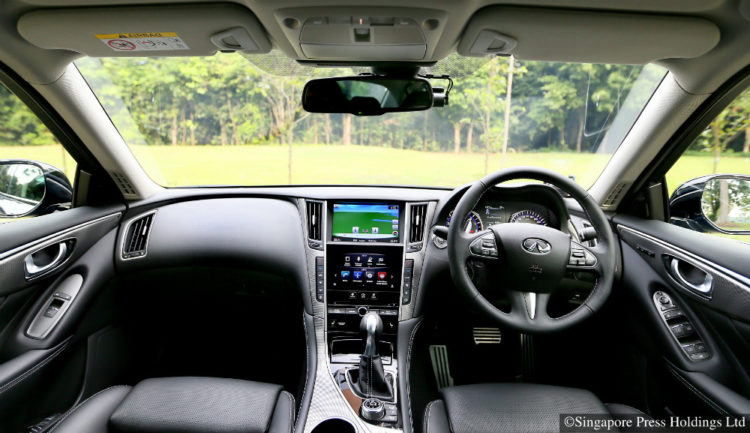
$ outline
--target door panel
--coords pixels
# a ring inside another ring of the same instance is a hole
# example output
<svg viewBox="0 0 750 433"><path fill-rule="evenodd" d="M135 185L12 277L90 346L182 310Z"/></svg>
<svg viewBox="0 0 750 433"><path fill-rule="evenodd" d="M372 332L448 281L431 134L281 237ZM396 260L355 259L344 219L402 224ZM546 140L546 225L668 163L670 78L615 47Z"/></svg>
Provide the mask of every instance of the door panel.
<svg viewBox="0 0 750 433"><path fill-rule="evenodd" d="M614 219L621 242L623 254L623 274L622 285L647 320L632 325L643 328L642 342L654 365L654 375L661 388L656 410L686 415L696 415L696 405L701 406L703 413L721 415L750 413L750 352L748 345L750 328L750 245L727 239L711 237L659 221L620 216Z"/></svg>
<svg viewBox="0 0 750 433"><path fill-rule="evenodd" d="M0 420L0 433L18 431L45 416L63 411L72 405L80 389L85 366L85 335L76 335L76 327L83 314L104 285L114 275L113 258L116 235L124 206L102 208L83 207L32 219L0 225Z"/></svg>

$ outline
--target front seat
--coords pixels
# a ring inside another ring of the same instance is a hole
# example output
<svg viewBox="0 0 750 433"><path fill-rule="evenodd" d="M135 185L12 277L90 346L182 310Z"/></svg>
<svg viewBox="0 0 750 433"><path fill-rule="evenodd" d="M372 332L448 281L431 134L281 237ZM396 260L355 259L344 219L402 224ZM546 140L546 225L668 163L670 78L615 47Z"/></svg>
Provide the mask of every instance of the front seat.
<svg viewBox="0 0 750 433"><path fill-rule="evenodd" d="M294 425L294 397L277 385L233 379L200 377L169 377L144 380L135 386L114 386L95 394L69 411L49 433L154 433L169 432L202 433L206 432L227 433L290 433Z"/></svg>
<svg viewBox="0 0 750 433"><path fill-rule="evenodd" d="M460 386L445 388L441 390L442 399L433 401L426 406L424 420L424 433L485 433L504 432L525 433L560 432L561 414L597 414L617 419L635 414L646 416L641 411L624 405L605 405L591 392L580 389L533 384L498 383Z"/></svg>

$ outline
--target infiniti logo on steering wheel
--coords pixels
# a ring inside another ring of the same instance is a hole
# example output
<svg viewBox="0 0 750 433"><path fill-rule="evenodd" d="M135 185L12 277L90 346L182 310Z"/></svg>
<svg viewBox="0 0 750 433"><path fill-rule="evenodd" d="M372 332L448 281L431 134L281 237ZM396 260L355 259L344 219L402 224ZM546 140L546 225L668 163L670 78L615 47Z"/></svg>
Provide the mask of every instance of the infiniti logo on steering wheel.
<svg viewBox="0 0 750 433"><path fill-rule="evenodd" d="M551 247L549 243L541 239L535 238L526 238L522 244L524 249L528 252L534 254L546 254L551 251Z"/></svg>

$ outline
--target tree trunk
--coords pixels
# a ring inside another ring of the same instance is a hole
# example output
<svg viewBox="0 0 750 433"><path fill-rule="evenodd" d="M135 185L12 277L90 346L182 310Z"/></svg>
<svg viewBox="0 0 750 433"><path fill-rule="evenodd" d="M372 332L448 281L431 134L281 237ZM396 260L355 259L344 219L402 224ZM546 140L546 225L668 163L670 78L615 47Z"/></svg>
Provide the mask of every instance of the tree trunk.
<svg viewBox="0 0 750 433"><path fill-rule="evenodd" d="M220 117L220 144L224 147L227 143L226 130L225 123L224 119Z"/></svg>
<svg viewBox="0 0 750 433"><path fill-rule="evenodd" d="M504 115L504 134L502 151L501 162L501 168L505 168L505 161L507 149L509 143L510 123L510 115L512 96L512 91L514 68L515 61L513 54L509 58L509 65L507 81L505 112Z"/></svg>
<svg viewBox="0 0 750 433"><path fill-rule="evenodd" d="M715 119L710 125L713 137L714 145L714 152L713 171L712 173L716 174L718 170L718 165L721 151L720 130L718 123Z"/></svg>
<svg viewBox="0 0 750 433"><path fill-rule="evenodd" d="M178 137L178 122L177 113L175 112L172 119L171 136L171 142L172 146L177 145Z"/></svg>
<svg viewBox="0 0 750 433"><path fill-rule="evenodd" d="M181 131L179 135L179 142L182 146L186 143L188 135L188 129L186 123L185 111L184 108L181 110L180 119Z"/></svg>
<svg viewBox="0 0 750 433"><path fill-rule="evenodd" d="M729 198L728 183L727 179L719 179L719 208L717 214L717 220L716 222L719 226L728 224L729 204Z"/></svg>
<svg viewBox="0 0 750 433"><path fill-rule="evenodd" d="M585 122L585 116L583 112L579 110L579 124L577 136L576 141L576 150L579 154L582 150L582 145L583 133Z"/></svg>
<svg viewBox="0 0 750 433"><path fill-rule="evenodd" d="M453 124L454 130L454 153L458 154L460 152L461 140L461 126L462 126L460 122L456 122Z"/></svg>
<svg viewBox="0 0 750 433"><path fill-rule="evenodd" d="M426 110L424 111L423 122L423 151L427 151L427 146L428 140L427 129L428 111Z"/></svg>
<svg viewBox="0 0 750 433"><path fill-rule="evenodd" d="M746 126L745 131L745 139L743 147L743 153L750 153L750 123Z"/></svg>
<svg viewBox="0 0 750 433"><path fill-rule="evenodd" d="M351 143L351 138L352 114L342 114L342 144L345 146L349 146Z"/></svg>
<svg viewBox="0 0 750 433"><path fill-rule="evenodd" d="M319 130L318 118L316 115L314 118L313 116L313 143L317 145L318 143L319 145L319 141L318 128Z"/></svg>
<svg viewBox="0 0 750 433"><path fill-rule="evenodd" d="M360 117L359 121L358 142L359 145L364 145L364 117Z"/></svg>
<svg viewBox="0 0 750 433"><path fill-rule="evenodd" d="M331 125L330 114L325 114L324 130L325 140L326 145L330 145L331 143L332 127Z"/></svg>
<svg viewBox="0 0 750 433"><path fill-rule="evenodd" d="M467 154L468 153L472 153L473 149L472 150L473 144L473 135L474 123L470 121L467 134L466 147Z"/></svg>
<svg viewBox="0 0 750 433"><path fill-rule="evenodd" d="M288 140L288 184L292 185L292 173L293 149L292 139L293 131L293 123L289 129L289 134L290 136Z"/></svg>
<svg viewBox="0 0 750 433"><path fill-rule="evenodd" d="M240 144L238 135L237 126L236 120L234 115L231 101L231 97L227 94L227 105L229 118L232 126L232 136L233 144L236 145Z"/></svg>
<svg viewBox="0 0 750 433"><path fill-rule="evenodd" d="M484 161L484 174L487 175L489 168L489 151L491 142L490 123L490 119L492 99L492 81L495 76L495 58L491 58L489 66L489 75L487 83L487 103L485 111L485 138Z"/></svg>
<svg viewBox="0 0 750 433"><path fill-rule="evenodd" d="M195 131L196 129L194 112L191 112L190 117L190 144L195 146L196 142Z"/></svg>

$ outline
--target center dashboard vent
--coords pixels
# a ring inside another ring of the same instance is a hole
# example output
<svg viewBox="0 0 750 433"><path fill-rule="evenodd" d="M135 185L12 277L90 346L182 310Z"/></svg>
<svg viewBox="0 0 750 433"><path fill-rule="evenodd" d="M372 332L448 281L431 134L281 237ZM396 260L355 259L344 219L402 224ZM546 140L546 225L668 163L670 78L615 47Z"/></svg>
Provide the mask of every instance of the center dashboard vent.
<svg viewBox="0 0 750 433"><path fill-rule="evenodd" d="M415 204L411 205L410 210L409 244L409 251L417 251L421 249L426 225L427 203L423 204Z"/></svg>
<svg viewBox="0 0 750 433"><path fill-rule="evenodd" d="M148 239L152 225L154 216L156 212L152 212L148 214L133 220L129 223L123 243L122 250L122 258L125 259L137 258L145 256L148 243Z"/></svg>
<svg viewBox="0 0 750 433"><path fill-rule="evenodd" d="M307 201L306 217L307 221L307 225L308 243L309 247L314 249L323 250L322 241L322 226L323 222L322 218L323 212L323 203L315 201Z"/></svg>

